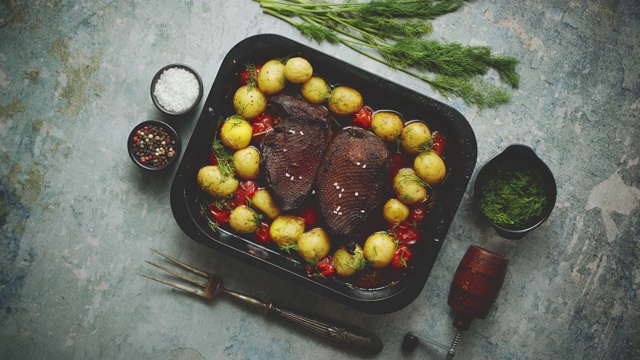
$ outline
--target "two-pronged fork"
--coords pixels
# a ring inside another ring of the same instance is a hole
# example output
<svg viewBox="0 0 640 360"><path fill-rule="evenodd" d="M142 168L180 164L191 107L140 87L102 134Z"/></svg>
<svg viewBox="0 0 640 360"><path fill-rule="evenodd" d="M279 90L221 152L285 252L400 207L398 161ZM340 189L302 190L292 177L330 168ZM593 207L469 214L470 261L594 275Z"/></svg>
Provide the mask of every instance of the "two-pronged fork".
<svg viewBox="0 0 640 360"><path fill-rule="evenodd" d="M214 274L211 274L193 267L158 251L154 249L153 251L177 265L202 278L189 276L161 265L148 261L147 263L182 279L198 287L196 288L154 277L143 275L142 276L207 299L213 299L219 294L227 294L259 308L263 310L266 315L271 315L286 320L318 335L332 343L358 352L370 355L379 353L383 347L382 341L374 334L363 329L303 314L297 311L278 306L272 302L266 303L256 298L225 289L222 284L222 278Z"/></svg>

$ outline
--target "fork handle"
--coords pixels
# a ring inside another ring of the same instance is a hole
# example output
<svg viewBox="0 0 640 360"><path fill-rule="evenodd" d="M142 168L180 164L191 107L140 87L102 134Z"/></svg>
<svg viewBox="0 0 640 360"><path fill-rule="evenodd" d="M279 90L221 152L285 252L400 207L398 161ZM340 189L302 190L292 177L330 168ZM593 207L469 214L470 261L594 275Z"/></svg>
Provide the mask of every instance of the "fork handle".
<svg viewBox="0 0 640 360"><path fill-rule="evenodd" d="M320 336L332 343L367 355L373 355L379 353L383 347L382 341L374 334L368 331L358 327L337 322L330 320L308 315L289 308L279 306L272 302L265 308L267 315L271 315L288 321Z"/></svg>

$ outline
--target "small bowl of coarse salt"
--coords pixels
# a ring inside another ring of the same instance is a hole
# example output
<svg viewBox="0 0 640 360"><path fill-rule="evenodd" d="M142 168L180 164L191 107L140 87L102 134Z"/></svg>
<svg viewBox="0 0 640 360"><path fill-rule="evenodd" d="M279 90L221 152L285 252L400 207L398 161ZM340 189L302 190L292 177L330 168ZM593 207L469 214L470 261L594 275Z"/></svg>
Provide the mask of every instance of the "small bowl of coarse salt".
<svg viewBox="0 0 640 360"><path fill-rule="evenodd" d="M203 85L202 80L198 73L192 68L183 64L170 64L160 69L154 77L151 83L151 97L155 106L162 112L171 115L182 115L187 113L197 107L201 100L203 95Z"/></svg>

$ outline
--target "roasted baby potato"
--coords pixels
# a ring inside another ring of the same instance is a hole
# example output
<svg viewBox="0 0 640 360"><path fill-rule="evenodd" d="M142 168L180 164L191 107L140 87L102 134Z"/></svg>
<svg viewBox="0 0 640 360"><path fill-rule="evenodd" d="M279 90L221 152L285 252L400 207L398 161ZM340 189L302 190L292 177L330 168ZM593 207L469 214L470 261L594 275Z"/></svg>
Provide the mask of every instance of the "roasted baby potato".
<svg viewBox="0 0 640 360"><path fill-rule="evenodd" d="M403 149L410 154L416 154L429 148L432 137L431 136L431 132L429 128L425 123L418 121L413 121L403 127L401 135L401 144Z"/></svg>
<svg viewBox="0 0 640 360"><path fill-rule="evenodd" d="M284 74L286 78L289 82L298 84L303 83L310 79L313 74L313 68L309 62L305 59L301 57L295 57L289 59L286 63L284 69Z"/></svg>
<svg viewBox="0 0 640 360"><path fill-rule="evenodd" d="M239 185L238 180L231 174L227 175L223 174L218 166L212 165L201 167L197 175L197 183L201 189L211 196L218 198L223 198L231 195L235 193Z"/></svg>
<svg viewBox="0 0 640 360"><path fill-rule="evenodd" d="M313 76L301 85L301 93L304 98L308 101L314 104L320 104L326 101L329 97L331 93L331 90L327 82L322 78L318 76Z"/></svg>
<svg viewBox="0 0 640 360"><path fill-rule="evenodd" d="M246 119L250 120L261 114L266 110L267 102L266 98L260 90L254 86L241 86L235 93L233 99L233 104L236 114Z"/></svg>
<svg viewBox="0 0 640 360"><path fill-rule="evenodd" d="M220 130L220 139L225 146L233 150L237 150L245 148L249 145L252 139L253 133L252 125L242 117L235 115L237 116L232 116L227 119Z"/></svg>
<svg viewBox="0 0 640 360"><path fill-rule="evenodd" d="M392 260L396 251L396 242L393 236L386 232L382 231L373 234L368 237L364 244L364 258L375 268L385 268Z"/></svg>
<svg viewBox="0 0 640 360"><path fill-rule="evenodd" d="M259 166L260 156L258 150L255 148L250 146L243 149L237 150L233 155L233 160L234 164L235 172L240 178L248 180L252 180L256 178L259 174Z"/></svg>
<svg viewBox="0 0 640 360"><path fill-rule="evenodd" d="M393 189L398 199L405 204L409 205L419 203L426 201L428 194L425 186L426 184L418 177L413 169L406 168L400 170L393 180Z"/></svg>
<svg viewBox="0 0 640 360"><path fill-rule="evenodd" d="M392 198L385 203L383 207L383 216L386 221L392 224L401 222L405 220L409 215L410 210L404 203L397 199Z"/></svg>
<svg viewBox="0 0 640 360"><path fill-rule="evenodd" d="M333 256L333 260L336 271L337 274L343 277L347 277L353 275L355 272L364 268L366 263L363 254L363 249L357 244L353 255L349 253L343 245L334 252Z"/></svg>
<svg viewBox="0 0 640 360"><path fill-rule="evenodd" d="M274 201L269 193L266 189L259 189L252 198L252 203L255 208L265 214L268 218L273 219L277 218L280 214L281 210L277 204Z"/></svg>
<svg viewBox="0 0 640 360"><path fill-rule="evenodd" d="M261 68L258 74L257 79L258 88L263 94L270 95L280 92L286 85L286 78L284 73L285 65L281 61L274 59L266 62Z"/></svg>
<svg viewBox="0 0 640 360"><path fill-rule="evenodd" d="M440 184L446 176L447 169L443 159L434 151L428 151L419 154L415 159L413 167L418 177L426 183L432 186Z"/></svg>
<svg viewBox="0 0 640 360"><path fill-rule="evenodd" d="M331 248L331 244L329 236L325 230L321 228L315 228L304 233L303 234L298 241L298 253L306 262L316 262L327 256Z"/></svg>
<svg viewBox="0 0 640 360"><path fill-rule="evenodd" d="M296 244L304 232L305 228L304 219L293 215L281 215L273 221L269 229L269 234L272 240L278 245L282 247L290 246Z"/></svg>
<svg viewBox="0 0 640 360"><path fill-rule="evenodd" d="M246 205L242 205L235 208L231 213L229 219L229 224L233 230L239 233L251 233L255 232L258 228L260 224L260 219L257 213Z"/></svg>
<svg viewBox="0 0 640 360"><path fill-rule="evenodd" d="M373 114L371 124L371 128L374 133L384 141L389 142L394 142L403 131L404 123L403 119L398 113L387 111L378 111Z"/></svg>
<svg viewBox="0 0 640 360"><path fill-rule="evenodd" d="M328 108L333 114L341 116L354 114L361 109L364 103L362 95L356 90L350 87L344 86L338 86L332 90L328 102Z"/></svg>

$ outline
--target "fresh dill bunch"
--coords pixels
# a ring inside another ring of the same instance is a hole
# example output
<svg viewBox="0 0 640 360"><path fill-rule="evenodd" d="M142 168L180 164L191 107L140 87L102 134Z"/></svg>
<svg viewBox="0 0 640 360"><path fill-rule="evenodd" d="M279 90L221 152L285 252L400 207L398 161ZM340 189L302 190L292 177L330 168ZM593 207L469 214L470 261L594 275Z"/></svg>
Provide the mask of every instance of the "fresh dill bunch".
<svg viewBox="0 0 640 360"><path fill-rule="evenodd" d="M466 102L470 104L474 104L481 109L487 107L491 108L511 101L511 95L504 89L494 84L490 84L485 81L478 79L469 80L440 75L432 79L423 79L430 84L430 86L447 98L456 97L462 98Z"/></svg>
<svg viewBox="0 0 640 360"><path fill-rule="evenodd" d="M335 33L328 29L321 26L311 24L303 23L296 23L294 26L304 35L314 40L319 42L326 41L330 43L339 43L340 41L339 37Z"/></svg>
<svg viewBox="0 0 640 360"><path fill-rule="evenodd" d="M433 27L430 22L419 19L413 19L401 20L394 18L375 16L367 18L355 18L349 22L350 24L358 28L367 30L367 31L380 37L395 38L400 38L404 37L417 38L429 34L433 31Z"/></svg>
<svg viewBox="0 0 640 360"><path fill-rule="evenodd" d="M391 45L382 47L379 50L385 59L397 66L404 67L414 67L419 70L432 72L447 76L468 79L478 75L485 75L491 67L497 71L501 79L516 89L519 85L519 77L516 70L517 59L507 56L503 57L492 54L491 49L487 46L467 46L457 43L442 43L432 40L410 39L403 39Z"/></svg>
<svg viewBox="0 0 640 360"><path fill-rule="evenodd" d="M464 0L441 0L443 1L433 0L373 0L366 3L361 3L361 8L357 11L364 17L370 17L374 16L406 18L417 17L428 19L434 19L439 16L456 11L464 4Z"/></svg>

